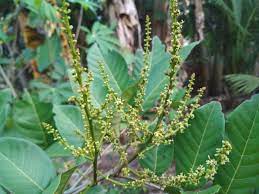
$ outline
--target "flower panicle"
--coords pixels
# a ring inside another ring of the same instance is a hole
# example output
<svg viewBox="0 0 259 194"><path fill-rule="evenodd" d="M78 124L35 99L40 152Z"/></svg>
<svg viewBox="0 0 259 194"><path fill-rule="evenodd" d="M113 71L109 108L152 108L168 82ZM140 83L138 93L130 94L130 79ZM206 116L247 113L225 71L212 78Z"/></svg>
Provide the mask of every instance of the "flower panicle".
<svg viewBox="0 0 259 194"><path fill-rule="evenodd" d="M196 186L200 184L204 179L208 181L209 181L213 180L218 170L220 164L221 165L225 165L228 161L229 163L229 159L228 157L231 151L231 146L229 142L224 140L223 142L222 140L222 146L221 148L217 148L216 153L213 158L208 157L208 159L206 160L204 165L200 165L198 166L194 169L190 169L190 171L185 174L183 173L173 176L169 176L165 174L163 174L160 176L156 175L152 170L146 169L140 170L142 171L138 173L134 173L138 175L138 179L125 183L124 187L128 188L131 187L143 187L147 182L159 185L161 185L162 188L171 187L182 189L191 186Z"/></svg>
<svg viewBox="0 0 259 194"><path fill-rule="evenodd" d="M148 15L146 17L145 28L144 51L143 67L140 74L140 79L137 87L138 89L136 96L134 100L135 102L135 106L138 111L143 111L143 107L142 106L144 99L145 91L148 80L148 78L150 67L150 61L149 61L151 42L152 38L151 37L151 23L150 18Z"/></svg>
<svg viewBox="0 0 259 194"><path fill-rule="evenodd" d="M69 150L72 154L73 156L78 157L86 157L84 156L89 155L89 150L87 148L83 147L75 147L75 146L70 144L66 139L61 136L58 130L53 128L50 124L46 123L42 123L43 126L46 130L48 134L52 134L53 135L53 139L63 146L65 150Z"/></svg>

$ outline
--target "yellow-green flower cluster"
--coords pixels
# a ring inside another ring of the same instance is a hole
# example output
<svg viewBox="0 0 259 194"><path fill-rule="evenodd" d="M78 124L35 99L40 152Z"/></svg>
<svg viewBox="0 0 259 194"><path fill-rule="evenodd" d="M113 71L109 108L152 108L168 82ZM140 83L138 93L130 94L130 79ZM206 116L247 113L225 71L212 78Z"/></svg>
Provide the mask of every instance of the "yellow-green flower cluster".
<svg viewBox="0 0 259 194"><path fill-rule="evenodd" d="M216 151L215 157L217 158L219 163L222 165L223 165L228 162L229 162L229 158L227 157L230 153L232 149L232 148L231 144L227 141L226 142L224 139L222 148L218 148Z"/></svg>
<svg viewBox="0 0 259 194"><path fill-rule="evenodd" d="M80 62L80 55L79 51L76 46L76 43L75 36L72 32L73 25L72 27L69 22L70 20L69 12L70 14L71 10L67 7L69 7L68 1L67 3L66 0L62 0L62 6L59 10L60 14L61 12L63 26L62 30L64 31L67 36L68 42L72 56L72 66L75 72L74 73L75 78L77 82L81 85L82 83L82 79L81 75L84 70Z"/></svg>
<svg viewBox="0 0 259 194"><path fill-rule="evenodd" d="M160 94L161 98L160 102L161 104L158 108L158 115L162 115L162 116L168 113L168 110L171 106L172 101L170 99L172 92L176 85L176 78L181 62L180 54L181 45L181 41L180 43L182 24L178 21L179 15L180 17L180 12L178 8L178 1L176 0L170 0L170 4L171 24L171 47L170 52L171 56L170 63L170 68L168 76L169 76L169 83L165 86L164 91Z"/></svg>
<svg viewBox="0 0 259 194"><path fill-rule="evenodd" d="M194 111L200 106L199 103L200 100L203 95L205 88L202 88L198 90L198 95L196 95L195 100L191 103L190 104L191 96L191 91L192 93L195 77L193 73L190 80L184 97L176 111L176 113L173 119L174 120L171 120L167 126L167 130L161 123L157 126L157 130L154 133L153 143L156 144L168 144L172 143L173 139L174 136L179 133L183 133L185 129L189 126L189 120L194 118Z"/></svg>
<svg viewBox="0 0 259 194"><path fill-rule="evenodd" d="M101 62L99 66L102 78L110 96L113 99L111 100L114 104L114 108L120 115L123 121L124 119L128 125L129 130L128 128L127 134L129 135L131 144L132 143L137 143L135 142L143 143L143 140L144 142L146 136L150 134L150 132L148 129L148 125L146 121L141 120L141 116L137 107L134 107L128 104L110 87L109 83L109 79L108 75L105 71L104 66Z"/></svg>
<svg viewBox="0 0 259 194"><path fill-rule="evenodd" d="M89 155L89 150L85 147L83 148L79 147L75 147L75 146L70 144L65 138L61 137L61 136L58 130L55 129L50 125L46 123L42 123L43 127L46 129L48 133L53 135L53 139L61 144L64 148L64 149L68 150L76 157L86 156Z"/></svg>
<svg viewBox="0 0 259 194"><path fill-rule="evenodd" d="M161 188L172 187L183 189L190 186L196 186L200 184L202 180L213 180L215 175L216 175L219 165L224 164L225 164L229 161L228 157L230 153L231 149L231 146L229 142L225 141L222 142L222 147L217 149L215 156L214 154L215 159L211 159L210 157L206 160L204 165L200 165L195 169L191 169L190 172L186 173L187 174L181 173L179 174L174 176L170 176L166 174L161 175L163 176L158 176L153 172L147 169L143 169L143 170L137 173L134 173L135 175L137 174L138 176L137 178L124 184L125 187L142 187L147 183L152 183L157 185L161 187Z"/></svg>
<svg viewBox="0 0 259 194"><path fill-rule="evenodd" d="M135 100L135 106L138 110L142 111L142 106L144 99L146 84L147 86L148 75L150 67L149 57L150 53L150 43L152 39L151 38L151 24L150 17L148 16L146 16L145 29L144 49L144 59L143 61L144 65L141 72L140 76L140 80L138 84L138 89L137 94Z"/></svg>

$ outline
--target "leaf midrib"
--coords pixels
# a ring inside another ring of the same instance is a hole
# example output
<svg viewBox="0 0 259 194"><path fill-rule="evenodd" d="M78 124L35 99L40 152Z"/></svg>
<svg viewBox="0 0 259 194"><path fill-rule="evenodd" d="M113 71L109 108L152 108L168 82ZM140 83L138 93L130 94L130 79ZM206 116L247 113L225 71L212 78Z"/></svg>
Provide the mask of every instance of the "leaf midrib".
<svg viewBox="0 0 259 194"><path fill-rule="evenodd" d="M106 60L105 59L105 58L102 52L101 51L101 50L98 46L99 51L102 56L103 60L105 61L105 65L108 70L110 75L111 75L112 79L120 93L121 95L122 93L122 88L120 88L120 84L119 86L118 82L114 76Z"/></svg>
<svg viewBox="0 0 259 194"><path fill-rule="evenodd" d="M154 87L153 88L145 98L146 103L148 100L149 102L149 98L152 97L152 96L155 90L156 91L157 90L166 79L167 78L162 78L164 79L160 79L162 80Z"/></svg>
<svg viewBox="0 0 259 194"><path fill-rule="evenodd" d="M198 156L200 152L201 146L204 140L205 135L208 128L208 126L212 113L213 111L214 113L215 105L217 104L214 104L212 109L211 110L211 111L207 120L204 131L203 132L201 140L199 144L198 149L196 153L195 158L193 162L193 164L191 168L192 169L193 169L197 161Z"/></svg>
<svg viewBox="0 0 259 194"><path fill-rule="evenodd" d="M158 149L158 145L155 150L155 160L154 164L155 162L154 166L154 170L152 171L156 172L157 166L157 159Z"/></svg>
<svg viewBox="0 0 259 194"><path fill-rule="evenodd" d="M252 126L251 126L249 134L247 138L247 140L245 144L244 148L240 157L240 159L233 175L233 177L232 177L228 187L226 191L224 192L227 193L228 193L231 187L239 169L243 160L243 158L245 154L249 140L254 128L255 122L259 109L259 104L257 107L257 110L254 117Z"/></svg>
<svg viewBox="0 0 259 194"><path fill-rule="evenodd" d="M41 129L41 130L43 137L44 144L47 145L47 142L46 135L43 128L41 124L41 121L39 116L35 105L34 102L29 94L28 93L29 97L29 102L31 103L33 112L35 113L36 117L36 118Z"/></svg>
<svg viewBox="0 0 259 194"><path fill-rule="evenodd" d="M0 153L3 157L3 158L9 162L13 167L14 165L14 168L18 170L23 176L24 174L24 177L28 179L29 183L30 182L34 185L39 189L42 191L44 191L44 189L37 183L28 175L21 169L12 161L2 153L0 151Z"/></svg>

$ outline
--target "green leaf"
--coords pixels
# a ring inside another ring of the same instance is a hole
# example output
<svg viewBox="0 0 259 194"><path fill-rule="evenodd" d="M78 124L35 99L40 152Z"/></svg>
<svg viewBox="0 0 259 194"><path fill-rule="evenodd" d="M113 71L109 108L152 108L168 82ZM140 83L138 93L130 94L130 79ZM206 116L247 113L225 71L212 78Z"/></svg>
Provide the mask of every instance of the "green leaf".
<svg viewBox="0 0 259 194"><path fill-rule="evenodd" d="M44 103L33 97L27 92L25 92L25 93L22 100L17 101L14 105L13 114L13 118L15 119L15 123L18 127L19 132L26 138L27 138L33 142L41 146L47 146L48 144L48 140L46 132L42 125L42 122L46 122L48 123L51 121L52 117L52 105L48 103Z"/></svg>
<svg viewBox="0 0 259 194"><path fill-rule="evenodd" d="M3 42L7 42L9 37L6 35L7 34L3 32L1 28L0 29L0 44Z"/></svg>
<svg viewBox="0 0 259 194"><path fill-rule="evenodd" d="M168 71L170 64L170 54L166 52L165 46L160 40L158 37L154 37L152 43L152 50L150 56L150 69L147 86L146 89L146 93L144 98L144 102L143 107L145 112L146 111L153 107L155 103L158 99L162 90L163 90L165 85L168 81L168 77L164 75ZM132 73L134 78L138 81L139 79L140 73L143 66L143 51L142 53L139 49L136 53L135 60L135 65ZM180 54L182 61L183 61L187 58L194 47L199 44L199 42L195 42L188 45L186 46L181 49Z"/></svg>
<svg viewBox="0 0 259 194"><path fill-rule="evenodd" d="M165 74L169 67L170 63L170 55L165 51L165 47L159 39L158 37L153 38L152 47L153 48L150 57L150 69L147 86L146 87L146 92L145 94L143 108L145 111L153 107L156 100L159 98L160 94L168 80L168 78Z"/></svg>
<svg viewBox="0 0 259 194"><path fill-rule="evenodd" d="M22 139L14 138L0 138L0 159L1 163L0 168L0 185L2 185L6 188L14 193L23 193L38 194L42 192L48 186L51 181L56 175L55 169L52 162L44 152L44 151L34 144L28 141Z"/></svg>
<svg viewBox="0 0 259 194"><path fill-rule="evenodd" d="M104 103L106 96L107 92L107 88L104 85L102 80L96 77L95 77L91 84L90 90L91 94L91 98L92 102L95 107L100 107L101 104Z"/></svg>
<svg viewBox="0 0 259 194"><path fill-rule="evenodd" d="M7 65L13 63L13 60L9 58L6 58L2 57L4 58L0 57L0 65ZM1 41L1 37L0 39Z"/></svg>
<svg viewBox="0 0 259 194"><path fill-rule="evenodd" d="M120 95L126 90L129 84L130 80L130 78L128 72L127 64L123 57L118 53L114 51L110 51L105 53L101 51L97 45L93 45L89 51L88 58L88 64L90 69L93 73L95 78L96 77L100 79L101 79L100 71L99 68L99 64L100 62L104 63L105 70L109 77L110 82L110 86Z"/></svg>
<svg viewBox="0 0 259 194"><path fill-rule="evenodd" d="M217 194L221 188L219 185L214 185L216 186L213 186L209 188L199 191L195 191L195 192L193 191L189 191L181 193L184 194Z"/></svg>
<svg viewBox="0 0 259 194"><path fill-rule="evenodd" d="M91 101L94 107L100 107L101 104L104 103L107 93L107 88L105 87L101 78L95 77L91 84L90 89L90 93ZM78 88L78 84L74 82L74 79L73 79L71 70L69 70L68 73L71 86L72 89L74 93L74 95L77 95ZM83 82L85 82L87 79L87 74L83 72L82 77Z"/></svg>
<svg viewBox="0 0 259 194"><path fill-rule="evenodd" d="M4 89L0 91L0 116L1 114L0 119L0 134L1 134L3 130L6 123L7 118L10 108L10 104L9 104L12 99L11 91L8 89Z"/></svg>
<svg viewBox="0 0 259 194"><path fill-rule="evenodd" d="M73 3L77 3L81 5L86 11L90 9L91 11L95 13L97 9L98 7L99 9L99 5L93 1L97 1L95 0L69 0L69 2Z"/></svg>
<svg viewBox="0 0 259 194"><path fill-rule="evenodd" d="M53 104L61 104L67 101L69 97L73 96L73 92L71 88L71 84L68 82L62 83L58 83L55 88L55 86L53 87L49 85L42 82L36 81L32 81L31 84L32 87L38 89L38 92L40 100L45 102L49 102Z"/></svg>
<svg viewBox="0 0 259 194"><path fill-rule="evenodd" d="M143 158L139 160L140 165L144 168L147 168L152 171L156 174L158 175L162 175L172 164L174 153L173 144L169 145L162 145L156 146L146 151Z"/></svg>
<svg viewBox="0 0 259 194"><path fill-rule="evenodd" d="M259 88L259 77L253 76L254 75L240 74L231 74L226 76L225 77L226 81L230 84L231 89L234 94L242 94L247 95L251 93L257 89Z"/></svg>
<svg viewBox="0 0 259 194"><path fill-rule="evenodd" d="M204 164L209 155L213 155L218 147L220 147L223 138L224 128L225 120L224 122L224 117L220 103L216 102L212 102L205 105L196 110L194 114L195 118L189 122L190 126L186 129L184 133L179 135L175 139L175 149L176 169L177 173L183 172L186 173L190 171L190 169L196 169L199 165Z"/></svg>
<svg viewBox="0 0 259 194"><path fill-rule="evenodd" d="M39 15L42 19L46 20L50 20L52 22L57 22L57 16L56 18L57 13L56 9L49 3L45 0L21 0L20 2L25 4L26 8L35 13Z"/></svg>
<svg viewBox="0 0 259 194"><path fill-rule="evenodd" d="M216 182L222 186L222 193L228 194L232 193L239 194L250 194L255 188L259 186L259 149L258 151L259 145L259 95L254 95L251 99L244 102L239 106L231 113L227 119L226 126L226 137L230 142L233 148L230 157L230 163L224 166L220 167L218 175L216 178Z"/></svg>
<svg viewBox="0 0 259 194"><path fill-rule="evenodd" d="M85 194L105 194L109 191L107 189L100 185L99 185L92 187L86 190Z"/></svg>
<svg viewBox="0 0 259 194"><path fill-rule="evenodd" d="M49 3L48 2L43 0L41 4L40 11L39 9L40 13L39 11L40 14L43 18L52 22L57 22L58 20L56 16L57 16L57 12L55 8Z"/></svg>
<svg viewBox="0 0 259 194"><path fill-rule="evenodd" d="M77 131L81 131L81 133L84 129L84 126L80 110L78 107L71 105L54 105L53 111L55 114L54 118L56 126L60 133L62 137L66 139L69 143L77 147L81 147L84 142L83 138L79 136L78 137Z"/></svg>
<svg viewBox="0 0 259 194"><path fill-rule="evenodd" d="M182 61L185 61L190 54L193 49L199 44L200 44L200 41L195 41L197 42L193 42L186 46L182 47L182 49L180 51L180 56Z"/></svg>
<svg viewBox="0 0 259 194"><path fill-rule="evenodd" d="M89 45L92 45L97 44L98 48L103 52L107 52L113 50L118 51L119 46L119 42L115 35L114 31L110 28L104 25L99 22L95 22L93 25L92 30L90 31L86 28L82 27L82 31L83 30L87 32L86 41Z"/></svg>
<svg viewBox="0 0 259 194"><path fill-rule="evenodd" d="M0 185L0 194L7 194L7 193Z"/></svg>
<svg viewBox="0 0 259 194"><path fill-rule="evenodd" d="M57 190L61 180L61 175L58 175L58 176L54 178L54 179L50 184L42 193L43 194L55 194L55 193Z"/></svg>
<svg viewBox="0 0 259 194"><path fill-rule="evenodd" d="M70 179L70 178L74 172L77 168L77 167L78 166L74 167L63 173L62 172L61 179L61 180L58 188L56 192L57 194L62 193L64 193L66 187Z"/></svg>
<svg viewBox="0 0 259 194"><path fill-rule="evenodd" d="M36 59L38 64L38 68L40 72L44 71L46 69L52 64L54 65L58 60L60 56L61 51L61 47L59 37L56 35L46 39L44 43L44 44L37 48L37 54Z"/></svg>
<svg viewBox="0 0 259 194"><path fill-rule="evenodd" d="M64 149L64 145L63 147L60 143L56 142L54 143L48 147L45 151L48 155L50 158L65 157L70 157L72 156L70 151Z"/></svg>
<svg viewBox="0 0 259 194"><path fill-rule="evenodd" d="M78 167L73 167L75 168L72 168L61 174L55 178L49 186L43 193L44 194L59 194L64 193L64 192L69 181L72 175L76 169Z"/></svg>
<svg viewBox="0 0 259 194"><path fill-rule="evenodd" d="M139 80L141 71L143 67L143 50L139 49L138 48L135 54L135 57L133 66L132 75L134 79L135 80ZM154 40L157 37L154 37L153 42Z"/></svg>

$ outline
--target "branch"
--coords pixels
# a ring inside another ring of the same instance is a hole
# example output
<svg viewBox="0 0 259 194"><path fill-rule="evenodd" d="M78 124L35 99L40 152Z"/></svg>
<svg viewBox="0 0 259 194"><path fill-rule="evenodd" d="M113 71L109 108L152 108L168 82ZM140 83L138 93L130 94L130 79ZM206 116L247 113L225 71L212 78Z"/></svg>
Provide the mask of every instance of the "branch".
<svg viewBox="0 0 259 194"><path fill-rule="evenodd" d="M80 9L78 21L78 23L75 36L75 40L77 41L79 36L82 23L83 13L83 8L81 5Z"/></svg>
<svg viewBox="0 0 259 194"><path fill-rule="evenodd" d="M4 80L8 86L10 88L12 93L15 98L17 97L17 94L11 82L6 74L3 69L1 65L0 66L0 73L2 76Z"/></svg>

